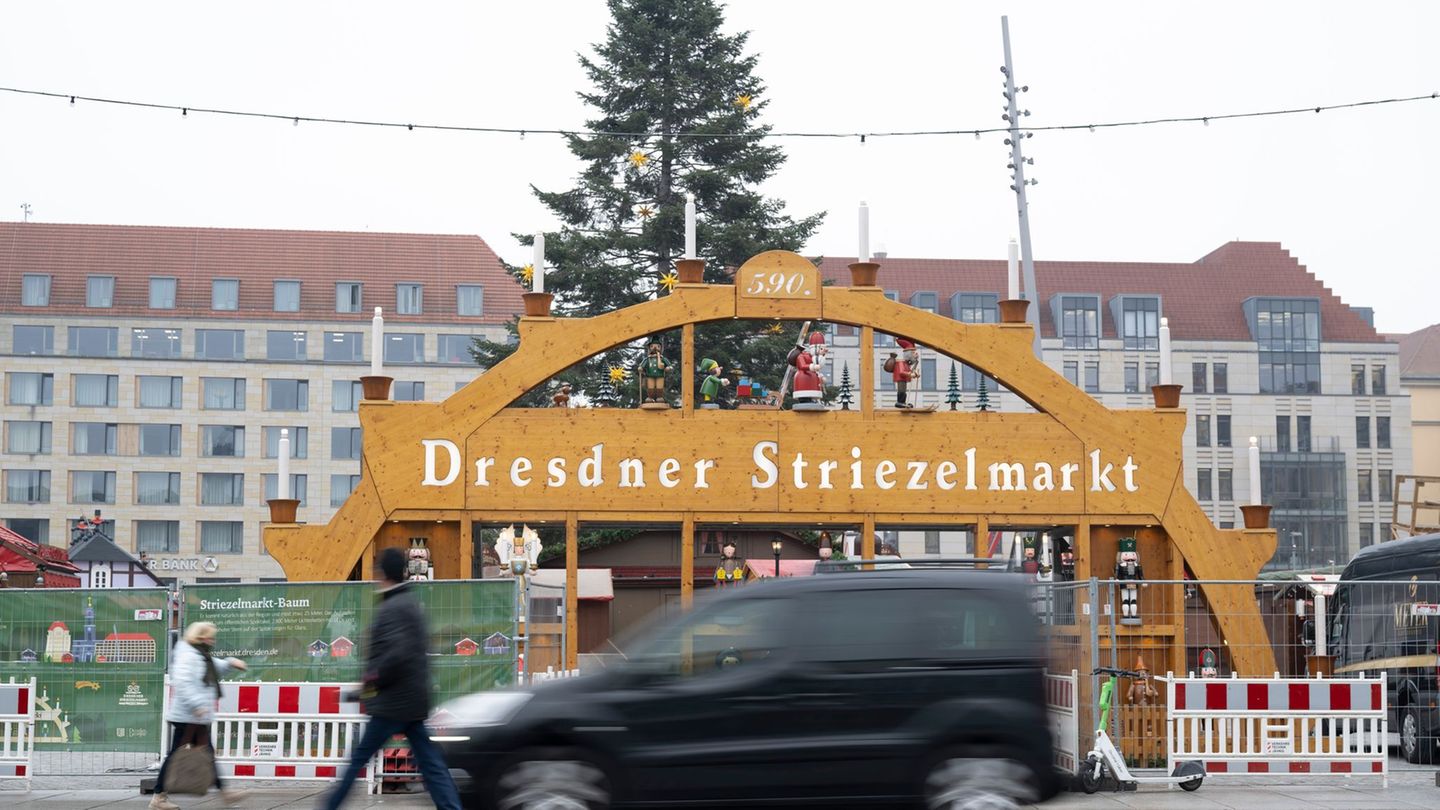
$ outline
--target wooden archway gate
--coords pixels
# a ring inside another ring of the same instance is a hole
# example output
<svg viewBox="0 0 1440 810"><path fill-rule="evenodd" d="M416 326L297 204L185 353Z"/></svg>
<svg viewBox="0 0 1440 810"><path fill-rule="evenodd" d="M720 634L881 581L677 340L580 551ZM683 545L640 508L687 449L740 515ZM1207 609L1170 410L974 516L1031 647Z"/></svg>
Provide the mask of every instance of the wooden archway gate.
<svg viewBox="0 0 1440 810"><path fill-rule="evenodd" d="M374 549L388 543L384 527L401 522L455 527L453 548L432 548L440 577L469 576L471 520L562 522L567 526L567 619L574 622L578 525L583 521L680 522L687 551L697 523L854 523L868 529L883 525L1076 525L1079 577L1091 575L1091 558L1114 550L1099 543L1099 526L1159 526L1152 533L1164 538L1163 575L1178 580L1186 564L1199 580L1252 579L1276 548L1274 530L1217 530L1184 487L1181 444L1187 418L1181 409L1109 410L1062 378L1033 355L1030 325L969 325L887 300L879 287L821 287L814 265L794 253L772 251L758 255L737 271L737 279L772 272L804 275L804 290L769 295L740 285L682 285L659 299L589 319L522 318L518 351L440 404L364 400L359 410L364 436L361 483L327 525L276 524L265 527L266 547L292 580L345 580L357 567L367 574ZM681 328L684 402L692 402L695 324L734 318L818 320L860 326L859 410L821 412L510 408L517 398L588 356L660 332ZM907 414L874 407L874 330L906 337L988 373L1034 406L1038 413L950 412ZM1254 599L1246 589L1216 586L1205 590L1238 671L1264 675L1274 670L1274 658ZM1183 617L1166 629L1133 634L1169 644L1171 666L1183 669ZM1093 574L1105 578L1110 566L1096 563ZM861 532L871 554L872 531Z"/></svg>

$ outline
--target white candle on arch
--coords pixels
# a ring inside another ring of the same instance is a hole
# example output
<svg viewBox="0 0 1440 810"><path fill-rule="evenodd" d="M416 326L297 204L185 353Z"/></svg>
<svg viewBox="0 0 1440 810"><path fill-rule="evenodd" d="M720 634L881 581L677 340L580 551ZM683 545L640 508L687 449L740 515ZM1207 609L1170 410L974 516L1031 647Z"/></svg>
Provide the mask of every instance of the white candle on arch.
<svg viewBox="0 0 1440 810"><path fill-rule="evenodd" d="M697 231L695 199L693 193L687 193L684 209L684 259L697 259Z"/></svg>
<svg viewBox="0 0 1440 810"><path fill-rule="evenodd" d="M1020 299L1019 282L1019 246L1013 237L1009 242L1008 247L1007 270L1007 299L1012 300Z"/></svg>
<svg viewBox="0 0 1440 810"><path fill-rule="evenodd" d="M1259 506L1262 502L1261 471L1260 452L1257 437L1251 436L1249 440L1249 467L1250 489L1250 504Z"/></svg>
<svg viewBox="0 0 1440 810"><path fill-rule="evenodd" d="M859 237L858 262L868 262L870 258L869 237L869 211L867 203L862 201L859 206L858 219Z"/></svg>
<svg viewBox="0 0 1440 810"><path fill-rule="evenodd" d="M370 376L381 376L382 372L383 340L383 334L384 330L383 323L382 308L377 306L374 310L374 315L372 319L371 364Z"/></svg>
<svg viewBox="0 0 1440 810"><path fill-rule="evenodd" d="M1169 385L1173 383L1173 372L1171 356L1171 337L1167 318L1160 318L1159 337L1160 365L1160 384Z"/></svg>
<svg viewBox="0 0 1440 810"><path fill-rule="evenodd" d="M545 292L545 238L543 233L536 233L533 240L532 279L532 292L541 293Z"/></svg>
<svg viewBox="0 0 1440 810"><path fill-rule="evenodd" d="M280 438L278 443L277 464L277 499L290 499L290 444L289 431L286 427L280 430Z"/></svg>

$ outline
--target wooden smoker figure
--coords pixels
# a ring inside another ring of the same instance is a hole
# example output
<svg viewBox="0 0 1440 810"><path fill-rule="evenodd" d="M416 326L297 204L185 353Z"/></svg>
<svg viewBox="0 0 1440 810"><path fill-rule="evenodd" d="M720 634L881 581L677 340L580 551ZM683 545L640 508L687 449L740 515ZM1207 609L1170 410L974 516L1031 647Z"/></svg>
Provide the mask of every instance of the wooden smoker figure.
<svg viewBox="0 0 1440 810"><path fill-rule="evenodd" d="M1137 541L1134 537L1120 538L1115 571L1115 579L1121 582L1122 613L1120 621L1122 625L1137 626L1143 624L1139 614L1138 597L1138 590L1143 579L1143 570L1138 560Z"/></svg>
<svg viewBox="0 0 1440 810"><path fill-rule="evenodd" d="M722 547L722 555L713 576L717 587L724 587L741 584L744 580L745 561L737 557L737 549L734 542L726 541Z"/></svg>
<svg viewBox="0 0 1440 810"><path fill-rule="evenodd" d="M670 369L670 365L663 356L661 344L657 341L648 344L646 357L641 361L640 375L642 382L641 408L652 409L668 409L670 405L666 398L666 377Z"/></svg>

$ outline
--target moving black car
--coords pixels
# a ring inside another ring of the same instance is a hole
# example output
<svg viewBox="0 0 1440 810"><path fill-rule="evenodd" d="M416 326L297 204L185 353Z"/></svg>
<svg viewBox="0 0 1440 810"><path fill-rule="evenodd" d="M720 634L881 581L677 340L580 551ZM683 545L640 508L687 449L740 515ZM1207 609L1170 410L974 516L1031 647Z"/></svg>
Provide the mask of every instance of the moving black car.
<svg viewBox="0 0 1440 810"><path fill-rule="evenodd" d="M728 806L773 801L833 803L863 800L890 806L923 802L927 807L960 807L956 799L986 797L1023 803L1047 799L1057 791L1043 695L1043 652L1021 579L1011 575L978 571L893 569L771 581L727 590L654 634L623 665L594 675L551 681L532 689L477 693L443 706L432 729L452 768L469 772L469 802L484 807L523 808L691 804Z"/></svg>

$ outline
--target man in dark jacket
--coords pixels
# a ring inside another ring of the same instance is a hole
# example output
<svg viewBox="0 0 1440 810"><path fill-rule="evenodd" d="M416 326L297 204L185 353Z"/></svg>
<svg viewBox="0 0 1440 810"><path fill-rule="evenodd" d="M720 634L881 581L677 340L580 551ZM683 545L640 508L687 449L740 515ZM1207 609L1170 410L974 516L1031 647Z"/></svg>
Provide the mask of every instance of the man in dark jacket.
<svg viewBox="0 0 1440 810"><path fill-rule="evenodd" d="M405 575L406 559L400 549L388 548L380 556L379 602L369 633L362 697L365 712L371 717L360 740L352 752L346 772L325 799L325 810L338 810L353 783L378 750L394 735L403 734L408 738L426 788L438 810L460 810L457 791L439 749L431 742L424 722L430 710L430 685L427 652L428 631L421 607Z"/></svg>

